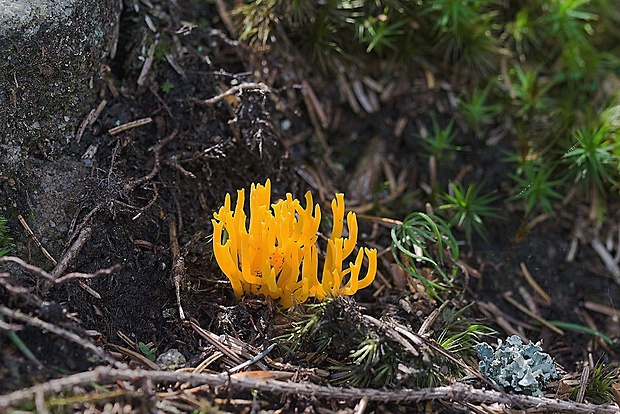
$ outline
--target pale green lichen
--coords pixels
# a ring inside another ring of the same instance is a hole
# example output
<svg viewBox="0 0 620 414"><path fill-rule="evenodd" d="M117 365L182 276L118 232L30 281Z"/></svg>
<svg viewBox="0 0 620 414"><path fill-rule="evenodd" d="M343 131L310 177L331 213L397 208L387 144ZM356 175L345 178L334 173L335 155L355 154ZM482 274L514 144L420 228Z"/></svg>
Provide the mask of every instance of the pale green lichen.
<svg viewBox="0 0 620 414"><path fill-rule="evenodd" d="M539 344L528 343L524 344L519 336L513 335L507 339L504 344L500 339L496 351L486 343L478 344L475 348L480 359L479 366L483 375L496 386L503 390L512 390L519 393L537 396L543 396L542 388L551 380L559 377L553 358L542 350Z"/></svg>

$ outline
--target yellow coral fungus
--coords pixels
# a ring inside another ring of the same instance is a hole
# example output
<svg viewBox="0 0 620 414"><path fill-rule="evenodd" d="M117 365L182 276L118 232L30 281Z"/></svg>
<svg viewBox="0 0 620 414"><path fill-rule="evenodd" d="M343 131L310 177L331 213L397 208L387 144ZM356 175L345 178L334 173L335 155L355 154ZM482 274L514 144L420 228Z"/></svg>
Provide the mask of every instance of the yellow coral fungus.
<svg viewBox="0 0 620 414"><path fill-rule="evenodd" d="M331 235L327 241L326 255L320 281L318 275L318 258L317 235L321 218L320 205L314 205L310 191L305 194L305 207L301 206L300 201L287 194L285 199L271 205L271 184L268 179L264 186L252 184L250 191L249 222L244 211L245 190L238 190L235 210L231 210L231 196L227 193L224 204L215 215L212 221L214 229L213 245L216 261L230 281L237 298L247 293L260 294L279 300L282 307L288 308L311 297L321 299L327 296L350 295L367 286L375 279L377 258L375 249L360 248L354 262L343 270L343 263L355 248L358 231L355 213L349 212L347 216L348 237L343 237L345 207L343 194L337 194L332 202L333 226ZM368 257L368 271L360 281L360 275L364 254Z"/></svg>

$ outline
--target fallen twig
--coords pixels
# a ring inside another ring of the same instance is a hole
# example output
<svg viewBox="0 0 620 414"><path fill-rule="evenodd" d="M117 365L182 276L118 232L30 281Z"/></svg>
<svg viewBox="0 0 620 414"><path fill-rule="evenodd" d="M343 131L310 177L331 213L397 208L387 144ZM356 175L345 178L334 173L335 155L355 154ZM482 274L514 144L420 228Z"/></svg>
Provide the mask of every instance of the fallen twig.
<svg viewBox="0 0 620 414"><path fill-rule="evenodd" d="M45 248L41 243L29 226L25 220L22 215L18 214L18 219L24 228L29 234L37 245L48 260L55 266L57 265L57 262Z"/></svg>
<svg viewBox="0 0 620 414"><path fill-rule="evenodd" d="M154 56L157 46L159 42L159 35L157 34L154 41L150 46L146 54L146 57L137 81L137 85L141 87L145 84L147 77L154 60Z"/></svg>
<svg viewBox="0 0 620 414"><path fill-rule="evenodd" d="M502 295L504 299L519 310L532 318L536 320L549 329L553 331L559 335L564 335L564 332L562 330L551 324L541 316L533 312L513 298L511 292L506 292Z"/></svg>
<svg viewBox="0 0 620 414"><path fill-rule="evenodd" d="M241 364L245 361L238 355L229 348L223 344L219 337L209 331L202 328L199 324L194 321L191 321L191 325L193 329L213 346L230 359L233 363L237 364Z"/></svg>
<svg viewBox="0 0 620 414"><path fill-rule="evenodd" d="M86 227L81 230L77 238L73 244L67 249L54 269L52 270L51 274L55 279L66 270L70 262L76 257L92 234L92 231L90 227Z"/></svg>
<svg viewBox="0 0 620 414"><path fill-rule="evenodd" d="M611 272L612 275L615 282L620 285L620 266L614 260L613 256L607 250L602 242L598 239L594 239L591 241L591 245L604 263L607 270Z"/></svg>
<svg viewBox="0 0 620 414"><path fill-rule="evenodd" d="M180 289L186 278L184 257L181 255L178 241L176 220L172 217L169 221L169 238L170 248L172 255L172 263L171 278L175 289L177 304L179 312L179 316L181 320L185 320L185 315L182 307Z"/></svg>
<svg viewBox="0 0 620 414"><path fill-rule="evenodd" d="M50 332L63 338L79 345L113 366L123 367L125 366L114 359L114 358L106 353L100 348L76 334L66 329L60 327L49 322L44 321L40 319L6 307L0 304L0 314L38 328L44 331ZM0 411L2 411L2 407L0 402Z"/></svg>
<svg viewBox="0 0 620 414"><path fill-rule="evenodd" d="M102 276L107 276L119 270L123 267L119 264L116 264L109 268L104 269L100 269L92 273L87 273L75 272L69 273L63 276L56 279L55 282L57 284L61 284L74 279L87 279L96 278Z"/></svg>
<svg viewBox="0 0 620 414"><path fill-rule="evenodd" d="M96 109L92 109L82 122L75 136L75 142L79 143L87 126L93 125L107 104L107 100L102 100Z"/></svg>
<svg viewBox="0 0 620 414"><path fill-rule="evenodd" d="M117 264L109 268L97 270L93 273L87 273L75 272L69 273L61 277L57 277L36 266L27 263L18 257L10 256L6 256L1 258L0 259L0 263L4 262L8 262L16 264L27 272L33 275L38 276L46 280L55 284L61 284L73 279L88 279L111 274L116 271L120 270L121 265Z"/></svg>
<svg viewBox="0 0 620 414"><path fill-rule="evenodd" d="M176 138L178 133L178 129L174 129L167 137L160 140L151 148L154 154L154 164L152 169L150 173L140 178L133 180L129 181L124 184L124 191L130 191L136 188L140 185L154 178L160 169L160 152L162 148Z"/></svg>
<svg viewBox="0 0 620 414"><path fill-rule="evenodd" d="M523 275L528 283L538 294L548 306L552 304L552 299L536 281L532 276L524 262L520 262L520 268Z"/></svg>
<svg viewBox="0 0 620 414"><path fill-rule="evenodd" d="M262 83L243 82L239 84L234 86L233 86L227 90L211 98L204 100L195 100L193 101L199 104L209 106L214 104L224 99L228 96L245 91L261 92L265 94L271 92L271 89L266 84Z"/></svg>
<svg viewBox="0 0 620 414"><path fill-rule="evenodd" d="M148 117L145 118L129 122L125 124L112 128L108 131L110 135L116 135L128 130L148 124L152 122L152 118Z"/></svg>
<svg viewBox="0 0 620 414"><path fill-rule="evenodd" d="M85 386L95 383L101 385L114 383L118 381L133 381L143 379L162 384L181 383L189 383L193 386L203 385L218 386L226 386L231 389L252 390L282 394L308 395L321 398L351 400L366 398L370 401L413 403L434 400L443 400L461 403L482 403L517 404L522 407L535 407L538 412L558 412L608 414L618 414L620 411L616 405L595 405L558 400L550 398L507 394L491 390L479 389L460 383L435 388L415 389L385 390L335 387L318 385L310 383L298 383L245 375L239 374L218 374L136 370L118 369L107 367L98 367L92 371L84 372L49 381L29 388L13 392L0 397L0 410L5 410L16 405L32 400L33 396L39 393L56 393L78 386Z"/></svg>

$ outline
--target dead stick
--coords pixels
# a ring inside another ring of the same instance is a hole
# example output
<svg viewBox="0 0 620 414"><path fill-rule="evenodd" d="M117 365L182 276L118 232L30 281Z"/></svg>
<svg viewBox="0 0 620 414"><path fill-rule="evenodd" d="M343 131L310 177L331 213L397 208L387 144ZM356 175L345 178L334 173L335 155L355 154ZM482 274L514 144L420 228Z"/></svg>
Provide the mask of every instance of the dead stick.
<svg viewBox="0 0 620 414"><path fill-rule="evenodd" d="M511 292L506 292L502 295L505 300L522 312L539 322L551 330L560 335L564 335L564 332L559 328L553 325L539 315L534 313L514 299Z"/></svg>
<svg viewBox="0 0 620 414"><path fill-rule="evenodd" d="M582 403L584 399L587 387L588 380L590 375L590 371L588 365L586 364L583 369L582 372L580 380L579 389L577 396L575 400L576 401L580 403Z"/></svg>
<svg viewBox="0 0 620 414"><path fill-rule="evenodd" d="M175 288L177 304L178 306L180 319L185 321L185 315L181 303L181 297L180 293L181 287L185 279L184 257L181 255L177 235L176 221L172 217L169 221L169 240L172 257L172 281Z"/></svg>
<svg viewBox="0 0 620 414"><path fill-rule="evenodd" d="M127 123L110 129L108 132L111 135L116 135L128 130L131 129L146 125L152 122L152 118L149 117L133 121Z"/></svg>
<svg viewBox="0 0 620 414"><path fill-rule="evenodd" d="M271 92L271 90L265 83L259 83L243 82L239 84L232 87L224 92L213 97L209 99L203 100L195 100L193 101L199 104L209 106L214 104L222 100L228 96L241 92L245 90L250 91L255 91L265 93Z"/></svg>
<svg viewBox="0 0 620 414"><path fill-rule="evenodd" d="M40 319L14 310L1 305L0 306L0 313L10 318L27 324L52 333L81 346L110 364L117 366L123 366L111 356L106 353L100 348L96 346L89 341L85 340L75 333L48 322L44 321Z"/></svg>
<svg viewBox="0 0 620 414"><path fill-rule="evenodd" d="M210 374L204 373L200 374L177 372L115 369L108 367L98 367L91 371L75 374L0 396L0 411L31 400L36 393L56 393L78 386L86 386L94 383L99 385L112 384L118 381L127 381L147 379L159 384L189 383L193 386L203 385L218 386L227 386L232 389L255 390L280 394L310 395L316 397L332 399L353 400L367 397L369 401L412 403L434 400L442 400L463 403L505 404L516 403L523 407L534 407L539 412L566 412L582 414L590 413L601 414L620 414L620 411L616 405L598 405L579 403L548 398L519 395L510 395L490 390L478 389L459 383L441 387L417 389L384 390L370 389L348 388L256 378L237 374L227 375Z"/></svg>
<svg viewBox="0 0 620 414"><path fill-rule="evenodd" d="M54 266L56 266L57 262L45 248L41 243L22 216L22 215L18 214L18 218L20 222L24 228L29 234L45 256L51 261Z"/></svg>
<svg viewBox="0 0 620 414"><path fill-rule="evenodd" d="M178 129L174 129L166 138L162 139L155 144L152 148L154 155L154 164L152 169L150 173L143 177L128 182L124 184L124 190L129 191L133 190L140 185L152 179L159 172L160 166L160 152L163 147L169 143L176 137L178 133Z"/></svg>
<svg viewBox="0 0 620 414"><path fill-rule="evenodd" d="M0 263L13 263L17 265L24 270L30 274L40 277L47 280L47 281L54 282L55 278L50 274L44 270L36 266L29 264L20 258L12 256L7 256L0 258Z"/></svg>
<svg viewBox="0 0 620 414"><path fill-rule="evenodd" d="M92 231L90 227L86 227L80 231L79 235L75 241L63 255L58 263L54 269L52 270L51 274L55 279L66 270L70 262L76 257L92 234Z"/></svg>
<svg viewBox="0 0 620 414"><path fill-rule="evenodd" d="M105 269L101 269L96 271L92 273L85 273L77 272L69 273L55 280L55 284L61 284L74 279L87 279L96 278L102 276L107 276L115 272L120 270L122 267L119 263L109 268Z"/></svg>
<svg viewBox="0 0 620 414"><path fill-rule="evenodd" d="M540 296L548 305L552 304L552 300L551 298L534 279L525 264L525 263L521 262L520 265L521 270L526 280L530 285Z"/></svg>
<svg viewBox="0 0 620 414"><path fill-rule="evenodd" d="M611 254L606 249L602 242L598 239L594 239L591 241L591 245L604 263L608 271L612 274L614 281L618 284L620 284L620 267L614 260Z"/></svg>
<svg viewBox="0 0 620 414"><path fill-rule="evenodd" d="M29 264L17 257L11 256L7 256L0 258L0 263L7 262L14 263L32 275L38 276L46 280L55 284L61 284L69 280L76 279L88 279L111 274L116 271L120 270L121 266L118 264L106 269L100 269L93 273L89 273L73 272L57 278L39 267Z"/></svg>

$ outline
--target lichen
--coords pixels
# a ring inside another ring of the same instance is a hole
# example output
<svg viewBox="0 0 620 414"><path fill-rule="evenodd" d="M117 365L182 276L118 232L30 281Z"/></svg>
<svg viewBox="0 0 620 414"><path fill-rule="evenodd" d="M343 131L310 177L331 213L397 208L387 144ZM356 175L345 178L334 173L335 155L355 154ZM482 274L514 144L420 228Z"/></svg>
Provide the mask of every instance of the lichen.
<svg viewBox="0 0 620 414"><path fill-rule="evenodd" d="M479 364L480 370L487 379L503 390L512 390L516 392L536 396L543 395L542 388L551 380L559 377L553 358L542 350L538 343L536 344L529 343L525 346L519 336L513 335L507 339L505 344L499 339L497 348L494 352L492 347L485 343L478 344L475 348L480 359Z"/></svg>

